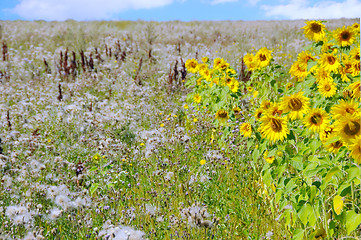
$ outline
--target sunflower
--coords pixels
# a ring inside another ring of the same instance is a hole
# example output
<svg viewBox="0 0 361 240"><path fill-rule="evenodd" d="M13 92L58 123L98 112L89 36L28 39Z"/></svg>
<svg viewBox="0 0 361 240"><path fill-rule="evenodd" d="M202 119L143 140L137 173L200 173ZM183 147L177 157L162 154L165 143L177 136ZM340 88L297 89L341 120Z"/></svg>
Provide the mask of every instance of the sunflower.
<svg viewBox="0 0 361 240"><path fill-rule="evenodd" d="M236 75L237 73L234 69L230 68L229 67L226 71L227 75Z"/></svg>
<svg viewBox="0 0 361 240"><path fill-rule="evenodd" d="M355 159L358 164L361 164L361 136L359 135L353 140L352 140L350 145L349 148L351 151L351 153L350 154L353 159Z"/></svg>
<svg viewBox="0 0 361 240"><path fill-rule="evenodd" d="M310 52L306 51L301 51L303 52L299 53L297 58L298 62L302 65L305 65L306 69L307 67L308 61L310 60L315 61L315 57L313 56L312 55Z"/></svg>
<svg viewBox="0 0 361 240"><path fill-rule="evenodd" d="M326 81L333 81L333 79L330 74L331 73L327 71L322 67L318 67L316 71L315 76L317 80L317 82Z"/></svg>
<svg viewBox="0 0 361 240"><path fill-rule="evenodd" d="M332 80L324 80L319 82L318 87L319 92L325 97L328 98L334 96L336 94L337 86L336 88L336 83Z"/></svg>
<svg viewBox="0 0 361 240"><path fill-rule="evenodd" d="M298 119L302 119L304 114L306 114L309 109L309 98L303 96L304 92L298 92L298 93L288 96L283 97L281 100L281 109L285 112L291 112L288 114L288 118L292 120Z"/></svg>
<svg viewBox="0 0 361 240"><path fill-rule="evenodd" d="M360 34L360 24L357 22L355 22L351 27L356 34Z"/></svg>
<svg viewBox="0 0 361 240"><path fill-rule="evenodd" d="M352 28L353 27L347 27L346 29L344 25L342 28L339 28L333 31L333 36L339 45L343 47L352 45L356 39L356 34Z"/></svg>
<svg viewBox="0 0 361 240"><path fill-rule="evenodd" d="M334 52L334 50L336 54L337 50L337 49L334 44L329 42L325 42L322 46L321 48L321 52L323 53L328 52Z"/></svg>
<svg viewBox="0 0 361 240"><path fill-rule="evenodd" d="M338 70L338 71L341 76L341 80L344 82L349 82L350 80L350 79L347 75L347 73L352 74L353 71L352 66L353 68L352 64L353 64L352 60L351 60L347 58L343 60L343 66L341 65Z"/></svg>
<svg viewBox="0 0 361 240"><path fill-rule="evenodd" d="M269 50L265 47L263 47L257 52L255 56L259 63L259 67L262 68L267 66L271 60L272 58L271 51Z"/></svg>
<svg viewBox="0 0 361 240"><path fill-rule="evenodd" d="M285 118L272 116L273 115L266 115L261 118L261 124L259 130L261 133L263 138L269 139L270 141L275 142L279 140L283 140L287 135L290 132L287 126L287 121Z"/></svg>
<svg viewBox="0 0 361 240"><path fill-rule="evenodd" d="M250 63L254 62L256 58L255 57L253 54L249 53L247 53L243 58L243 60L245 64L247 67L248 69L250 64Z"/></svg>
<svg viewBox="0 0 361 240"><path fill-rule="evenodd" d="M195 94L193 98L195 103L200 103L202 98L199 94Z"/></svg>
<svg viewBox="0 0 361 240"><path fill-rule="evenodd" d="M348 88L352 91L352 98L360 99L360 81L357 81L355 82L351 84L350 84Z"/></svg>
<svg viewBox="0 0 361 240"><path fill-rule="evenodd" d="M197 65L197 70L202 76L204 71L209 70L208 65L203 63L201 63Z"/></svg>
<svg viewBox="0 0 361 240"><path fill-rule="evenodd" d="M331 113L334 120L339 119L343 117L348 115L352 115L355 113L356 113L360 114L360 110L357 103L353 100L349 101L346 101L342 99L343 100L340 100L338 104L333 106L331 109Z"/></svg>
<svg viewBox="0 0 361 240"><path fill-rule="evenodd" d="M203 57L202 60L203 63L208 63L209 59L208 57Z"/></svg>
<svg viewBox="0 0 361 240"><path fill-rule="evenodd" d="M283 112L278 103L272 103L270 107L266 110L265 109L265 114L268 114L274 116L281 116L282 112Z"/></svg>
<svg viewBox="0 0 361 240"><path fill-rule="evenodd" d="M215 60L214 58L214 63L213 68L217 70L223 71L225 70L229 67L229 63L228 63L222 58L216 58Z"/></svg>
<svg viewBox="0 0 361 240"><path fill-rule="evenodd" d="M269 100L264 100L263 102L262 100L261 107L262 109L266 110L270 108L272 104Z"/></svg>
<svg viewBox="0 0 361 240"><path fill-rule="evenodd" d="M249 65L247 65L248 70L250 71L254 71L259 69L260 67L259 62L256 58L254 61L249 63Z"/></svg>
<svg viewBox="0 0 361 240"><path fill-rule="evenodd" d="M189 72L194 73L196 73L197 72L197 68L198 64L197 60L193 59L188 59L185 64L185 66Z"/></svg>
<svg viewBox="0 0 361 240"><path fill-rule="evenodd" d="M337 72L337 71L340 66L340 64L336 56L332 53L323 53L320 57L319 62L321 66L321 67L325 68L326 71L331 72Z"/></svg>
<svg viewBox="0 0 361 240"><path fill-rule="evenodd" d="M305 21L305 22L307 25L303 27L305 36L309 39L316 42L322 41L325 37L325 33L326 27L320 22L322 21Z"/></svg>
<svg viewBox="0 0 361 240"><path fill-rule="evenodd" d="M272 164L274 161L275 157L273 156L268 156L269 152L270 151L266 150L263 155L266 162L269 162L267 163Z"/></svg>
<svg viewBox="0 0 361 240"><path fill-rule="evenodd" d="M351 75L354 77L359 75L360 73L360 61L353 60L355 61L352 62L352 66L350 70L351 71Z"/></svg>
<svg viewBox="0 0 361 240"><path fill-rule="evenodd" d="M228 120L229 116L228 112L225 110L221 109L217 111L216 114L215 118L221 122L223 123L224 122L227 120Z"/></svg>
<svg viewBox="0 0 361 240"><path fill-rule="evenodd" d="M344 146L344 144L342 140L338 140L336 141L331 143L325 146L328 151L330 152L337 153L342 146Z"/></svg>
<svg viewBox="0 0 361 240"><path fill-rule="evenodd" d="M227 86L230 88L231 92L236 93L238 91L239 87L239 82L236 80L235 80L231 82L232 83Z"/></svg>
<svg viewBox="0 0 361 240"><path fill-rule="evenodd" d="M303 81L306 77L308 75L307 66L298 61L297 61L293 63L289 71L289 72L293 77L297 78L298 81Z"/></svg>
<svg viewBox="0 0 361 240"><path fill-rule="evenodd" d="M351 50L349 54L350 58L359 62L360 60L360 47L358 47L351 49Z"/></svg>
<svg viewBox="0 0 361 240"><path fill-rule="evenodd" d="M224 85L230 86L235 79L231 77L226 76L224 80Z"/></svg>
<svg viewBox="0 0 361 240"><path fill-rule="evenodd" d="M359 113L355 113L352 115L347 115L339 119L334 123L335 125L335 132L340 136L342 140L348 144L354 139L358 136L360 135L360 115Z"/></svg>
<svg viewBox="0 0 361 240"><path fill-rule="evenodd" d="M337 153L340 148L345 145L344 144L343 141L339 139L334 139L336 140L330 143L327 143L327 141L332 139L332 138L336 137L335 131L335 127L332 125L330 126L328 126L321 130L320 134L320 138L326 149L330 152Z"/></svg>
<svg viewBox="0 0 361 240"><path fill-rule="evenodd" d="M211 80L210 85L212 88L213 84L218 85L219 83L219 77L216 77L211 79L212 81Z"/></svg>
<svg viewBox="0 0 361 240"><path fill-rule="evenodd" d="M250 125L247 121L246 123L243 123L240 127L240 132L244 137L248 137L251 136L252 132L251 123Z"/></svg>
<svg viewBox="0 0 361 240"><path fill-rule="evenodd" d="M215 58L213 61L213 68L215 69L219 68L217 67L222 64L223 58L222 59L220 58Z"/></svg>
<svg viewBox="0 0 361 240"><path fill-rule="evenodd" d="M236 117L239 117L241 114L241 108L237 106L234 106L232 109Z"/></svg>
<svg viewBox="0 0 361 240"><path fill-rule="evenodd" d="M308 129L309 128L312 131L316 132L320 132L322 130L328 125L329 121L327 113L323 110L319 108L315 108L317 109L312 109L304 119L304 123Z"/></svg>
<svg viewBox="0 0 361 240"><path fill-rule="evenodd" d="M320 131L320 140L324 143L325 143L334 136L335 131L335 127L333 125L329 125L331 126L328 126L324 128Z"/></svg>

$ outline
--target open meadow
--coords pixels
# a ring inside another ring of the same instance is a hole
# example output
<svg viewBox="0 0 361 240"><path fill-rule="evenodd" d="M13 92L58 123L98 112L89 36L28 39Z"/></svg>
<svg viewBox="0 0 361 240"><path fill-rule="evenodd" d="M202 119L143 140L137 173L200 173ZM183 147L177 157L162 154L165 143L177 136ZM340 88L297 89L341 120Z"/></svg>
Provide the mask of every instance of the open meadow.
<svg viewBox="0 0 361 240"><path fill-rule="evenodd" d="M0 239L119 239L123 240L162 239L361 239L360 56L360 19L336 19L324 21L209 21L192 22L98 21L90 22L0 21Z"/></svg>

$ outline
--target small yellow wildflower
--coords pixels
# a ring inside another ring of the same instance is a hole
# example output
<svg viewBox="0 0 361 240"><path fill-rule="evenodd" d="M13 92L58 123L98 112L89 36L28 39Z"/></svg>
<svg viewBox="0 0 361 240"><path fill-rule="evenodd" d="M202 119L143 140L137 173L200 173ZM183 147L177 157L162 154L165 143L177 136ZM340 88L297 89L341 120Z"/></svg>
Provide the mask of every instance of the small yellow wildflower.
<svg viewBox="0 0 361 240"><path fill-rule="evenodd" d="M269 162L267 163L272 164L275 158L273 157L275 156L273 156L265 158L266 162Z"/></svg>
<svg viewBox="0 0 361 240"><path fill-rule="evenodd" d="M201 165L204 165L206 162L206 160L202 159L200 162Z"/></svg>
<svg viewBox="0 0 361 240"><path fill-rule="evenodd" d="M199 119L195 118L194 117L193 122L197 122L198 120Z"/></svg>
<svg viewBox="0 0 361 240"><path fill-rule="evenodd" d="M164 127L164 126L163 122L161 125L160 123L160 127Z"/></svg>
<svg viewBox="0 0 361 240"><path fill-rule="evenodd" d="M196 103L200 103L202 98L199 94L196 94L194 97L194 102Z"/></svg>
<svg viewBox="0 0 361 240"><path fill-rule="evenodd" d="M189 109L189 107L186 103L183 107L185 108L183 109Z"/></svg>
<svg viewBox="0 0 361 240"><path fill-rule="evenodd" d="M259 92L257 90L253 92L253 98L256 98L258 96Z"/></svg>

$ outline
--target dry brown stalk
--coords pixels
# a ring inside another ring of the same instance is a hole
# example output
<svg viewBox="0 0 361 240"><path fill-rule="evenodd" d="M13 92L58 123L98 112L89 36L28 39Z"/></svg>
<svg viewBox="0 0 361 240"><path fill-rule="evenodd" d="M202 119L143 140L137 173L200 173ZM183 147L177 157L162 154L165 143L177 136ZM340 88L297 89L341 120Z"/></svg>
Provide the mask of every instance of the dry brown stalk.
<svg viewBox="0 0 361 240"><path fill-rule="evenodd" d="M59 93L58 98L57 96L58 101L62 101L63 97L62 92L61 83L58 84L58 89Z"/></svg>
<svg viewBox="0 0 361 240"><path fill-rule="evenodd" d="M138 68L136 72L134 80L137 85L142 85L141 78L140 80L139 75L141 70L143 59L143 57L142 57L139 62Z"/></svg>

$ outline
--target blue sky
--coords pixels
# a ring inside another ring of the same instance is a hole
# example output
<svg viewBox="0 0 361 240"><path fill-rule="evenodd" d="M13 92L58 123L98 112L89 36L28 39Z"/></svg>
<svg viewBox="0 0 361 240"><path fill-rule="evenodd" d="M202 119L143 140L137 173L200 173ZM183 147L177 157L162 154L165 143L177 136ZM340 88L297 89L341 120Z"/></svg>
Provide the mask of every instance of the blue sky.
<svg viewBox="0 0 361 240"><path fill-rule="evenodd" d="M0 20L45 20L50 21L54 20L61 21L68 19L72 19L81 21L86 20L136 20L140 19L145 20L164 21L179 20L183 21L202 20L268 20L291 19L318 19L339 18L343 17L348 18L359 18L361 14L361 0L293 0L289 1L281 0L268 1L262 0L0 0Z"/></svg>

